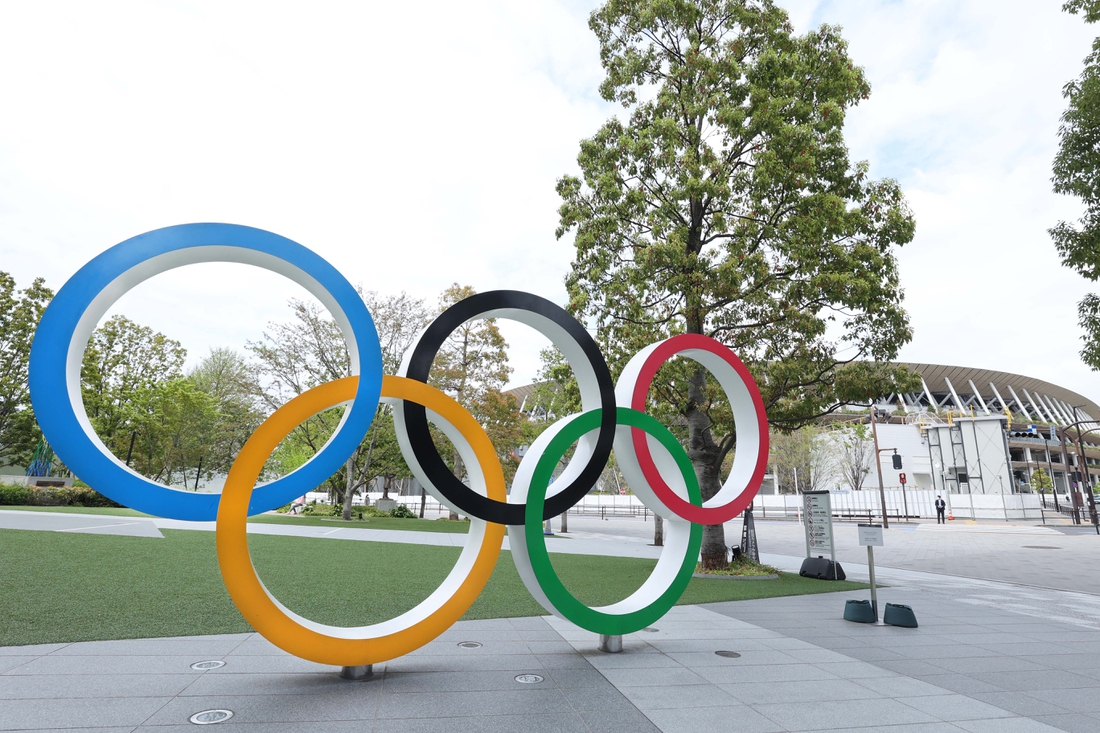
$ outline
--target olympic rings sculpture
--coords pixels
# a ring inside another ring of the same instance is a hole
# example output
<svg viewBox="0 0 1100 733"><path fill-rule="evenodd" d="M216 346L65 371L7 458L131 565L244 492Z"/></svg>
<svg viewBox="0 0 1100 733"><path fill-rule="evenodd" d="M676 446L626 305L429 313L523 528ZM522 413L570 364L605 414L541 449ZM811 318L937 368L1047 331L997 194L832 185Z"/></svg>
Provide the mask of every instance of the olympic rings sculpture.
<svg viewBox="0 0 1100 733"><path fill-rule="evenodd" d="M627 634L652 624L673 606L690 580L701 547L702 525L727 522L749 507L762 482L768 453L768 424L758 387L746 367L729 348L708 337L684 333L648 346L630 360L616 383L589 332L562 308L540 297L519 291L491 291L467 298L444 311L409 348L397 375L383 375L379 338L372 318L354 287L326 261L294 241L259 229L227 224L187 224L151 231L115 245L83 266L59 291L43 314L31 349L29 383L33 406L43 433L72 472L106 496L140 511L168 518L215 522L218 561L228 592L245 619L268 640L294 655L320 663L351 667L382 662L413 651L438 636L465 613L483 589L497 561L506 531L515 563L528 591L548 611L596 634ZM245 443L231 468L221 495L192 493L157 484L137 474L111 454L90 425L81 396L80 369L84 351L100 317L130 288L169 269L200 262L237 262L265 268L296 281L328 308L344 335L351 358L351 376L307 390L276 410ZM247 547L246 517L279 507L319 485L340 468L366 434L379 401L393 405L398 444L415 478L443 505L472 519L466 544L449 576L426 600L397 618L359 628L326 626L298 616L272 596L257 575ZM545 335L564 355L577 379L583 411L554 422L534 441L521 460L509 492L492 443L476 420L452 398L427 383L432 360L452 330L477 318L506 318L520 321ZM670 522L665 547L649 579L628 598L606 607L588 608L569 593L554 571L545 543L541 522L574 507L594 486L613 450L625 480L646 507ZM727 395L738 431L738 446L728 478L714 497L704 502L691 462L677 439L645 411L648 391L658 368L677 355L694 360L714 376ZM280 441L311 415L341 404L350 405L329 441L302 467L272 482L257 484L263 467ZM451 440L467 467L469 486L451 474L429 435L431 422ZM551 481L555 469L571 445L577 447L559 476Z"/></svg>

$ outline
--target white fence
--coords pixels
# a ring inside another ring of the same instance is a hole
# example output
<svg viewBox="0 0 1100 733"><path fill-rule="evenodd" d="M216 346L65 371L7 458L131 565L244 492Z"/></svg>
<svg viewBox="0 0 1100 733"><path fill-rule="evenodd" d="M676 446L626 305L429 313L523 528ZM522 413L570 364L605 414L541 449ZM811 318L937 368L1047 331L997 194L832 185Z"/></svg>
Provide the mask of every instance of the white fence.
<svg viewBox="0 0 1100 733"><path fill-rule="evenodd" d="M931 490L885 490L887 516L894 518L934 518L936 514L934 504L937 495L942 495L950 511L956 519L1038 520L1042 518L1039 494L939 494ZM878 489L865 489L857 492L847 491L831 491L832 514L837 518L864 519L882 517L882 503ZM757 517L779 516L797 519L801 510L802 497L798 495L757 495L753 503Z"/></svg>
<svg viewBox="0 0 1100 733"><path fill-rule="evenodd" d="M1039 495L1035 494L945 494L944 498L955 519L1038 520L1042 518ZM572 515L636 516L648 519L651 513L635 495L589 494L570 510ZM877 489L865 489L857 492L845 491L831 491L832 514L839 519L865 520L882 517L880 494ZM934 503L937 493L930 490L905 490L887 489L885 493L888 516L895 519L912 518L936 518ZM757 518L799 518L802 505L802 495L756 495L753 505ZM419 513L420 496L398 496L391 493L390 497ZM444 513L448 510L428 495L425 508L428 514ZM327 502L328 494L310 492L306 501ZM370 492L369 498L372 505L381 497L381 492ZM356 496L356 504L362 504L362 496Z"/></svg>

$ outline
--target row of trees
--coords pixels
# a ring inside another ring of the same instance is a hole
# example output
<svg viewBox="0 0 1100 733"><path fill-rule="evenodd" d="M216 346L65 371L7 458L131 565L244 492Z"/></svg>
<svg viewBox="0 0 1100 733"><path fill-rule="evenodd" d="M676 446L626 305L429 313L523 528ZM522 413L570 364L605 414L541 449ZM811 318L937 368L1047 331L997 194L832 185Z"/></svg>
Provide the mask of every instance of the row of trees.
<svg viewBox="0 0 1100 733"><path fill-rule="evenodd" d="M783 493L798 493L840 486L855 491L861 490L874 461L874 448L869 426L860 423L837 423L830 425L811 424L790 432L773 431L771 438L771 466L779 491Z"/></svg>
<svg viewBox="0 0 1100 733"><path fill-rule="evenodd" d="M337 324L316 303L291 300L289 321L271 324L258 341L247 343L242 351L216 347L194 367L185 371L187 352L179 342L123 316L115 316L96 329L85 351L81 376L83 400L92 425L109 450L137 472L161 483L194 489L203 481L227 472L239 450L263 419L286 401L319 384L346 376L350 370L349 354ZM462 403L488 431L510 478L518 462L515 449L534 438L536 427L521 415L514 398L502 392L510 372L506 343L493 320L469 322L450 336L436 359L429 381ZM26 465L40 437L27 392L27 361L34 330L52 294L39 279L20 292L9 274L0 272L0 465ZM349 515L352 497L380 476L385 492L410 474L396 443L391 406L381 403L369 432L340 472L329 479L329 489ZM437 313L475 292L455 283L440 296L436 309L404 293L391 297L372 292L361 292L378 328L386 373L396 373L404 350ZM340 420L344 407L324 411L297 427L276 450L268 466L268 475L283 475L305 463L325 444ZM439 431L432 436L458 476L466 475L457 452Z"/></svg>

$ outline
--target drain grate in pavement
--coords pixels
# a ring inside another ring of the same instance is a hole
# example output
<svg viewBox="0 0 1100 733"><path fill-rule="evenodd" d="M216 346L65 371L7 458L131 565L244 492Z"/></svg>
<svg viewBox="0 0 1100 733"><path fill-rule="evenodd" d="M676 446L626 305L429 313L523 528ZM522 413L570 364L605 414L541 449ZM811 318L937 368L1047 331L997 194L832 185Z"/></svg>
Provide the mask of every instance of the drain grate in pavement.
<svg viewBox="0 0 1100 733"><path fill-rule="evenodd" d="M727 658L738 658L742 655L736 652L727 650L719 650L714 652L716 655Z"/></svg>
<svg viewBox="0 0 1100 733"><path fill-rule="evenodd" d="M223 722L229 719L233 716L233 712L226 709L214 709L199 712L192 715L189 719L192 724L201 725L213 724Z"/></svg>
<svg viewBox="0 0 1100 733"><path fill-rule="evenodd" d="M1026 549L1034 549L1051 550L1055 550L1062 549L1061 547L1053 546L1031 545L1021 546Z"/></svg>
<svg viewBox="0 0 1100 733"><path fill-rule="evenodd" d="M474 641L465 641L457 643L457 646L467 649L474 649L483 647L482 643Z"/></svg>
<svg viewBox="0 0 1100 733"><path fill-rule="evenodd" d="M659 631L659 629L652 627L646 627L641 630L645 632L655 633Z"/></svg>

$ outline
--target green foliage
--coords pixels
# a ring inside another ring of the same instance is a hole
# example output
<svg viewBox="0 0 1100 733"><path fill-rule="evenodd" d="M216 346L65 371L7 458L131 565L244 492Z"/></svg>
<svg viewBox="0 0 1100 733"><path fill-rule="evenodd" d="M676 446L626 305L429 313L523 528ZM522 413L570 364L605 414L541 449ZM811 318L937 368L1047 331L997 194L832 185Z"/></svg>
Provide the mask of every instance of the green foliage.
<svg viewBox="0 0 1100 733"><path fill-rule="evenodd" d="M0 505L20 506L29 504L30 489L24 485L14 484L0 483Z"/></svg>
<svg viewBox="0 0 1100 733"><path fill-rule="evenodd" d="M390 510L389 514L391 517L405 519L417 519L418 515L403 504L399 503Z"/></svg>
<svg viewBox="0 0 1100 733"><path fill-rule="evenodd" d="M1063 86L1063 96L1068 103L1059 128L1059 148L1053 164L1053 190L1080 199L1085 207L1085 213L1076 225L1062 220L1049 231L1063 264L1093 282L1100 278L1100 150L1095 142L1100 138L1100 37L1093 42L1092 52L1085 58L1081 75ZM1084 332L1081 357L1091 368L1100 370L1100 299L1094 294L1087 294L1078 305L1079 322ZM1082 14L1086 22L1092 23L1100 19L1100 4L1095 0L1071 0L1063 5L1064 11Z"/></svg>
<svg viewBox="0 0 1100 733"><path fill-rule="evenodd" d="M615 372L642 346L678 333L707 334L728 345L746 362L761 388L770 421L779 429L791 430L841 406L914 386L908 371L886 364L911 337L894 250L914 237L914 219L896 181L869 179L867 163L850 161L842 130L846 112L871 92L862 70L849 58L838 28L826 26L795 37L786 13L768 0L610 0L591 14L589 25L598 37L606 77L599 90L604 99L622 104L627 114L609 120L579 147L580 176L561 177L558 237L573 233L576 253L567 282L571 309L592 324ZM700 366L680 359L665 366L656 379L649 408L669 425L684 425L688 450L707 500L720 488L718 471L737 441L727 400ZM704 538L704 561L724 563L724 544L717 529Z"/></svg>
<svg viewBox="0 0 1100 733"><path fill-rule="evenodd" d="M8 273L0 271L0 465L27 465L40 436L31 408L27 377L28 360L34 332L45 308L54 293L45 286L42 278L35 279L30 286L18 291L14 280Z"/></svg>
<svg viewBox="0 0 1100 733"><path fill-rule="evenodd" d="M85 507L121 507L122 505L87 487L31 487L15 484L0 484L0 505L17 506L62 506Z"/></svg>
<svg viewBox="0 0 1100 733"><path fill-rule="evenodd" d="M1053 488L1053 482L1051 477L1045 468L1040 467L1032 472L1031 479L1031 485L1032 489L1041 493L1045 493Z"/></svg>
<svg viewBox="0 0 1100 733"><path fill-rule="evenodd" d="M272 411L297 395L320 384L350 375L350 362L343 336L336 323L314 303L292 300L289 304L294 316L290 322L271 325L260 342L249 342L248 349L255 358L261 401ZM342 469L328 480L328 489L343 500L347 520L352 510L351 499L376 477L383 476L385 493L395 480L410 476L397 444L392 419L392 405L381 403L367 435ZM382 296L373 292L361 292L378 329L385 372L396 373L402 355L418 332L427 325L430 315L424 303L403 293L396 296ZM283 475L297 468L315 455L333 433L343 413L342 406L315 415L297 427L277 448L269 465L270 473Z"/></svg>
<svg viewBox="0 0 1100 733"><path fill-rule="evenodd" d="M302 510L303 515L319 517L329 517L334 516L340 512L336 506L322 503L313 502L304 506Z"/></svg>

